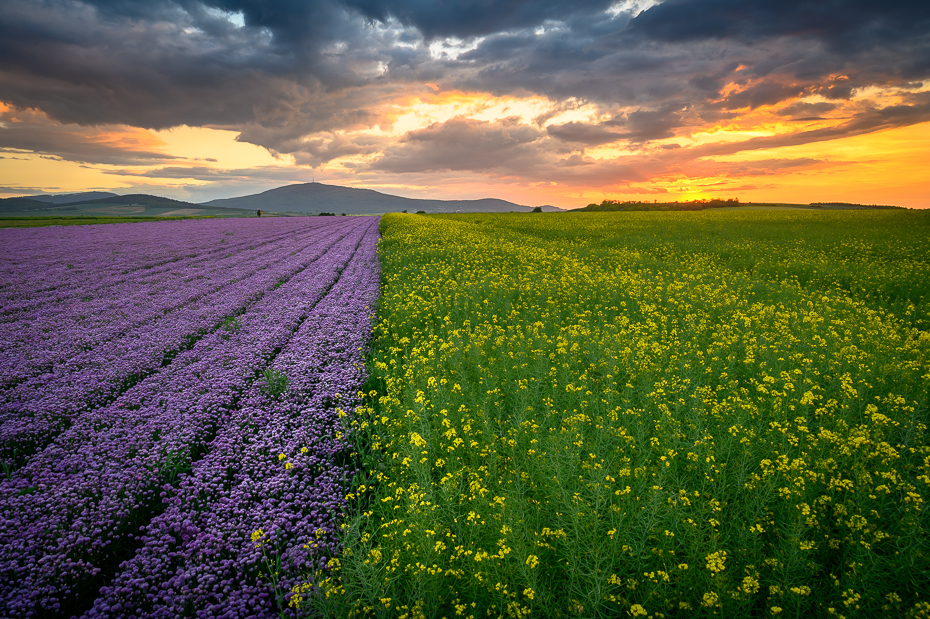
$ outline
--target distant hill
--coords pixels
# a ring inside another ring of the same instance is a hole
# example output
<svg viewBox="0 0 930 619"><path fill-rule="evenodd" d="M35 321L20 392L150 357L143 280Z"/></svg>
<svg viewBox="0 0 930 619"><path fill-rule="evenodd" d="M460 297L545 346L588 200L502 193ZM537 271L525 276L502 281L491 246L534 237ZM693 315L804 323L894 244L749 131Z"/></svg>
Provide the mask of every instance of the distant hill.
<svg viewBox="0 0 930 619"><path fill-rule="evenodd" d="M422 210L431 213L478 212L529 212L533 208L503 200L490 198L475 200L437 200L404 198L370 190L315 183L289 185L252 195L233 198L213 200L202 205L279 212L293 212L313 214L322 212L354 214L379 214L405 211L412 213ZM562 211L558 207L544 206L543 211Z"/></svg>
<svg viewBox="0 0 930 619"><path fill-rule="evenodd" d="M182 201L146 194L129 194L127 195L115 195L98 199L87 199L71 202L66 204L73 206L100 205L115 206L132 206L184 208L200 208L200 205Z"/></svg>
<svg viewBox="0 0 930 619"><path fill-rule="evenodd" d="M14 197L12 198L0 199L0 214L21 213L31 213L44 211L49 209L49 203L42 202L30 197Z"/></svg>
<svg viewBox="0 0 930 619"><path fill-rule="evenodd" d="M377 191L314 183L291 185L248 196L215 200L202 204L197 204L145 194L117 195L105 192L92 192L68 195L79 199L68 202L60 201L67 196L34 196L0 199L0 216L134 216L138 217L165 216L253 216L258 209L266 213L315 214L324 213L343 214L377 214L406 211L412 214L422 210L429 213L528 212L533 208L499 199L489 198L474 200L443 200L411 199L382 193ZM563 209L546 205L541 207L545 212L563 212Z"/></svg>
<svg viewBox="0 0 930 619"><path fill-rule="evenodd" d="M63 203L54 203L40 200L35 197L9 198L0 200L0 215L9 216L139 216L145 217L174 216L254 216L254 211L248 212L233 208L205 206L146 194L133 194L122 196L105 193L103 197L87 199Z"/></svg>
<svg viewBox="0 0 930 619"><path fill-rule="evenodd" d="M81 201L101 199L118 196L113 192L92 191L94 192L86 192L66 194L25 196L26 198L42 202L56 204L63 204Z"/></svg>

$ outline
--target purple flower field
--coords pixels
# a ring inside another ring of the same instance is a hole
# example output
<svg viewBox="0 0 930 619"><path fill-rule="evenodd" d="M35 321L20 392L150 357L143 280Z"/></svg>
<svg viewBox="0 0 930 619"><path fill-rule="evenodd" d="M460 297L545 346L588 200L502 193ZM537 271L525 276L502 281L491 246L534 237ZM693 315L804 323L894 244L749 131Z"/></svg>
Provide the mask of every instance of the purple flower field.
<svg viewBox="0 0 930 619"><path fill-rule="evenodd" d="M377 217L211 220L0 230L0 552L0 617L272 617L288 613L288 596L303 572L322 568L338 549L336 534L351 479L346 446L339 438L341 410L350 410L366 378L363 361L379 286ZM277 571L277 588L269 585L269 565Z"/></svg>

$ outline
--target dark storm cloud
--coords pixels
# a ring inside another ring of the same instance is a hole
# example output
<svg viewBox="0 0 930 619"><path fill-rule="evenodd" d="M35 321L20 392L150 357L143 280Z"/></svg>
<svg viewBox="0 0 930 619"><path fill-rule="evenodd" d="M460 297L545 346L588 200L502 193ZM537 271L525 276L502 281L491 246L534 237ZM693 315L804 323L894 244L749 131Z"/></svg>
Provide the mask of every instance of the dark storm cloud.
<svg viewBox="0 0 930 619"><path fill-rule="evenodd" d="M580 122L571 122L558 125L549 125L546 129L548 134L560 141L588 146L596 146L625 140L636 143L640 143L672 137L675 129L685 124L683 118L684 106L678 102L671 102L656 110L637 110L628 114L620 115L600 124L588 124Z"/></svg>
<svg viewBox="0 0 930 619"><path fill-rule="evenodd" d="M856 89L872 85L898 86L930 76L930 3L895 4L893 10L878 2L777 2L770 0L670 0L634 16L621 12L611 19L585 20L582 13L545 33L510 32L485 38L476 49L461 58L482 68L463 79L463 83L501 93L524 89L557 98L580 97L606 105L614 103L657 107L674 98L686 98L693 106L708 105L722 98L721 89L730 81L741 87L720 105L730 109L771 105L805 94L818 94L837 99L848 99Z"/></svg>
<svg viewBox="0 0 930 619"><path fill-rule="evenodd" d="M645 11L632 20L630 28L631 33L640 33L652 39L677 42L711 39L738 39L748 43L772 37L816 38L841 51L848 52L895 44L909 38L926 39L930 22L930 4L922 0L879 2L868 0L668 0Z"/></svg>
<svg viewBox="0 0 930 619"><path fill-rule="evenodd" d="M613 0L155 0L144 2L128 0L0 0L0 100L21 109L38 108L57 121L81 125L124 124L136 127L210 126L240 130L240 138L314 167L343 156L384 152L377 164L382 171L401 172L422 164L426 169L479 170L507 164L496 157L517 156L522 162L535 161L547 147L552 157L564 155L565 148L592 146L620 139L639 144L685 133L688 127L728 120L738 110L775 105L814 93L843 104L865 86L913 87L930 78L930 2L875 2L863 0L668 0L639 13L635 2L619 3L606 13ZM385 141L339 137L341 132L389 125L392 100L425 88L428 82L445 89L484 91L497 95L542 95L562 107L570 101L589 102L614 119L602 125L563 123L539 131L529 142L510 142L518 128L502 122L468 126L464 119L421 130L389 148ZM868 111L830 133L833 137L923 118L921 101L908 101L894 109ZM31 145L65 158L104 160L87 151L37 139ZM474 48L458 55L431 56L429 42L454 36ZM817 118L826 111L798 111L784 114L792 119ZM463 148L447 137L462 130ZM831 139L807 132L797 139ZM487 158L468 149L489 148ZM153 155L139 150L134 161Z"/></svg>
<svg viewBox="0 0 930 619"><path fill-rule="evenodd" d="M361 11L365 16L382 21L393 16L406 26L414 26L428 38L453 36L461 38L535 26L545 21L563 21L579 14L601 13L612 4L612 0L578 0L572 3L561 0L347 0L346 4Z"/></svg>
<svg viewBox="0 0 930 619"><path fill-rule="evenodd" d="M4 19L0 21L0 99L20 107L39 107L60 121L83 124L122 123L150 128L163 128L180 125L236 125L263 117L273 122L287 115L296 106L307 106L325 97L325 92L369 83L379 62L390 61L391 33L380 31L336 2L168 2L76 2L52 1L40 4L19 0L5 1ZM239 29L227 17L241 14L245 26ZM310 132L327 122L314 119L306 124Z"/></svg>

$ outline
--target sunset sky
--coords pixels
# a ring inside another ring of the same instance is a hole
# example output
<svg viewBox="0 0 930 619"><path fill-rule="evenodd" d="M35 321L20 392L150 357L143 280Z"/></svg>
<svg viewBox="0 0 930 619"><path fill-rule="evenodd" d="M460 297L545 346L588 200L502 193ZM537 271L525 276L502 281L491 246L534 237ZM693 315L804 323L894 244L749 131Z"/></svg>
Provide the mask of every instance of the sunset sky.
<svg viewBox="0 0 930 619"><path fill-rule="evenodd" d="M154 194L197 202L252 193L292 183L312 181L367 188L403 196L446 199L496 197L528 205L549 204L572 208L607 198L657 200L739 197L742 201L814 202L833 201L930 207L930 2L749 0L213 0L0 0L0 197L99 190Z"/></svg>

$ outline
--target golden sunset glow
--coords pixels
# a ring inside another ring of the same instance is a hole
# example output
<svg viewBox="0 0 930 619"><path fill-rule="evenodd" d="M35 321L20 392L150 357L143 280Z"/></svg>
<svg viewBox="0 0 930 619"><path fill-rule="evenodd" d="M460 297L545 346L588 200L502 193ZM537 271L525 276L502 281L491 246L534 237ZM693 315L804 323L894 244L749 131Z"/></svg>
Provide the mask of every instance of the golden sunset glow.
<svg viewBox="0 0 930 619"><path fill-rule="evenodd" d="M150 132L164 144L164 151L188 161L196 161L208 166L220 169L232 169L274 165L285 165L291 162L291 157L275 158L265 149L256 145L237 141L238 132L211 128L180 126L172 129Z"/></svg>
<svg viewBox="0 0 930 619"><path fill-rule="evenodd" d="M928 167L921 163L930 142L930 122L914 126L810 143L744 151L676 162L666 170L655 170L646 182L591 185L562 181L523 182L512 178L470 178L466 173L430 184L359 182L353 170L380 157L380 153L339 157L320 166L320 177L353 186L369 186L411 197L434 197L438 192L453 199L481 197L492 186L496 195L516 202L542 202L570 208L607 196L641 199L652 195L663 201L738 196L744 201L775 201L782 202L843 201L924 206L930 200ZM99 188L120 188L138 193L149 187L168 186L183 193L184 187L210 184L193 172L205 169L222 170L294 166L291 155L273 156L267 149L237 140L238 131L185 126L155 131L123 126L91 128L54 123L35 110L18 111L4 122L8 126L38 118L62 138L117 151L132 152L146 151L163 155L154 166L152 162L120 166L74 162L21 151L0 161L5 178L18 178L18 185L53 192L74 192ZM454 91L402 99L392 104L393 125L385 129L341 132L345 140L367 135L395 139L456 118L487 122L515 119L544 133L546 127L575 122L597 122L603 118L593 106L579 104L560 109L544 98L489 97L485 94ZM662 155L671 144L683 154L696 147L739 143L755 138L783 136L841 125L848 117L833 115L800 123L785 121L776 111L797 102L812 104L820 102L817 97L785 102L777 106L745 111L721 124L691 127L691 132L637 147L619 142L578 149L578 154L594 162L614 162L634 159L642 166L649 166L649 157ZM702 171L728 164L762 162L774 160L817 161L761 175L742 175L730 165L726 173L709 174ZM192 170L191 177L141 177L141 173L166 167ZM876 91L875 95L892 102L894 96ZM6 104L1 111L10 115L13 109Z"/></svg>

